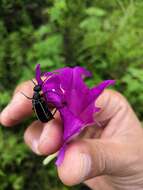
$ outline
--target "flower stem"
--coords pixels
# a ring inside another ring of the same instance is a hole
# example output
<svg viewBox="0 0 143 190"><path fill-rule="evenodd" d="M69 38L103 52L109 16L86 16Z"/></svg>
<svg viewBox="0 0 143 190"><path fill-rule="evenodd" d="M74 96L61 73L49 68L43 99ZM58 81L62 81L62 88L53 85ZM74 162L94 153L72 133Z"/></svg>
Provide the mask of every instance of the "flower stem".
<svg viewBox="0 0 143 190"><path fill-rule="evenodd" d="M50 155L46 157L43 161L43 165L48 165L53 159L57 157L58 153L58 152L55 153Z"/></svg>

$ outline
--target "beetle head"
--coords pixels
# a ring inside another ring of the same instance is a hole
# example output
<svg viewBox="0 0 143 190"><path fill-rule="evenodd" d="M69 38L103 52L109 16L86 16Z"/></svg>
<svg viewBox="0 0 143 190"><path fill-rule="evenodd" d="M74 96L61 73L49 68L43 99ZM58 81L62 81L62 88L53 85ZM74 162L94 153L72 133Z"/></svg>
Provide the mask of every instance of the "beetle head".
<svg viewBox="0 0 143 190"><path fill-rule="evenodd" d="M33 89L35 92L40 92L41 90L41 86L39 85L35 85Z"/></svg>

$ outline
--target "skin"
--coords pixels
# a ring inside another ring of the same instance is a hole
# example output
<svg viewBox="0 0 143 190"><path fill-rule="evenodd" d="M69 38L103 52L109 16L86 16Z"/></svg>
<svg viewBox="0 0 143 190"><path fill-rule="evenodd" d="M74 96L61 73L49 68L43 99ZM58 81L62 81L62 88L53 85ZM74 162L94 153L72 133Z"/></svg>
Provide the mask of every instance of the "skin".
<svg viewBox="0 0 143 190"><path fill-rule="evenodd" d="M95 115L96 121L101 126L88 128L77 138L70 142L66 151L63 163L57 168L59 177L63 183L70 186L75 185L80 183L84 183L94 190L139 190L143 189L143 130L140 122L126 99L118 92L109 90L105 90L96 102L96 106L101 107L101 111ZM42 155L48 155L57 151L60 147L62 143L62 135L63 131L62 126L62 122L60 119L59 113L56 114L56 119L44 124L38 121L34 121L26 130L24 136L25 143L37 154ZM13 98L7 107L0 113L0 123L5 126L10 127L21 122L24 118L29 117L32 113L32 103L19 93L23 92L31 97L33 92L33 84L28 81L16 87Z"/></svg>

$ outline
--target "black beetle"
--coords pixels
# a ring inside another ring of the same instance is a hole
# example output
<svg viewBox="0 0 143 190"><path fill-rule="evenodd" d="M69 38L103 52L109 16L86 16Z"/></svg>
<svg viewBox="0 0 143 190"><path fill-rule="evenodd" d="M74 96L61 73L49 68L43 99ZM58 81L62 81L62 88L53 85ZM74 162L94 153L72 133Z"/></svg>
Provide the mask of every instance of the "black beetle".
<svg viewBox="0 0 143 190"><path fill-rule="evenodd" d="M37 117L37 119L44 123L49 121L55 118L54 117L54 116L57 110L54 111L54 113L51 112L44 98L43 94L40 93L42 89L41 86L42 85L36 84L32 79L32 81L34 84L33 92L34 91L32 99L31 97L29 97L22 92L21 93L27 98L31 100L32 100L33 109Z"/></svg>

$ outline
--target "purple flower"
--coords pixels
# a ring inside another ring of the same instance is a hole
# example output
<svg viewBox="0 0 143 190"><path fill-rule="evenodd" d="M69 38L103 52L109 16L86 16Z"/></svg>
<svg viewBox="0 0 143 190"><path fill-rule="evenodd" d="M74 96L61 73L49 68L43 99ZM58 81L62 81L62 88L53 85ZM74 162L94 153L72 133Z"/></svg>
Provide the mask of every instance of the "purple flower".
<svg viewBox="0 0 143 190"><path fill-rule="evenodd" d="M95 102L98 97L103 91L107 87L114 84L116 82L113 80L108 80L104 81L97 86L90 89L84 82L84 78L92 76L90 72L85 69L81 67L77 67L71 68L67 67L56 70L52 72L47 72L43 74L44 78L44 83L41 78L40 65L37 65L36 70L36 79L38 83L42 86L42 90L45 96L47 103L51 103L59 110L63 123L63 145L59 151L58 157L56 163L58 166L62 163L64 156L65 151L67 144L72 138L80 133L85 127L90 126L96 123L94 116L94 114L101 109L95 106Z"/></svg>

